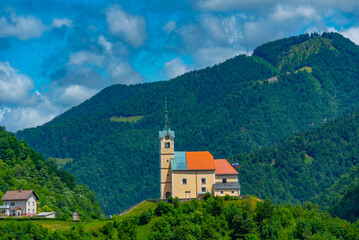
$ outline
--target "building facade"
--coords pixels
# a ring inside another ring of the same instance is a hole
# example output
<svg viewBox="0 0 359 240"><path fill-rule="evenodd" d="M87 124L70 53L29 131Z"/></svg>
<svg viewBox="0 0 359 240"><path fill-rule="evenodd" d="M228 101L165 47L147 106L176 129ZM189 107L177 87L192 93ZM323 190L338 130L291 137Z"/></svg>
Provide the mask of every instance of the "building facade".
<svg viewBox="0 0 359 240"><path fill-rule="evenodd" d="M18 191L7 191L3 197L2 198L3 204L0 208L2 212L3 215L10 216L32 216L37 214L37 206L36 201L40 199L38 197L36 194L33 190L24 190L20 188Z"/></svg>
<svg viewBox="0 0 359 240"><path fill-rule="evenodd" d="M207 151L192 152L174 151L174 144L175 132L170 129L166 111L165 125L162 131L159 131L160 149L160 199L168 199L169 196L181 198L181 199L198 198L203 197L205 193L209 192L214 196L226 196L224 195L236 196L240 196L240 186L238 180L238 173L226 159L214 159L213 155Z"/></svg>

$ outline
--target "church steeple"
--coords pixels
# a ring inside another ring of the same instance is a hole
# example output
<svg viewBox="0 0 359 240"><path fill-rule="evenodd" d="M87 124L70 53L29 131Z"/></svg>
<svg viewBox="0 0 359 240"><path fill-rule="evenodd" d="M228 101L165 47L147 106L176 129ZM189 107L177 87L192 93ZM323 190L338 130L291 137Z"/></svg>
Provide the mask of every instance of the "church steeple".
<svg viewBox="0 0 359 240"><path fill-rule="evenodd" d="M170 130L169 122L168 118L167 107L167 97L165 97L165 124L163 130L166 131Z"/></svg>
<svg viewBox="0 0 359 240"><path fill-rule="evenodd" d="M159 131L160 149L160 199L166 199L172 195L172 180L171 161L174 157L174 144L175 132L170 129L168 117L167 98L165 98L165 121L164 126L162 131Z"/></svg>

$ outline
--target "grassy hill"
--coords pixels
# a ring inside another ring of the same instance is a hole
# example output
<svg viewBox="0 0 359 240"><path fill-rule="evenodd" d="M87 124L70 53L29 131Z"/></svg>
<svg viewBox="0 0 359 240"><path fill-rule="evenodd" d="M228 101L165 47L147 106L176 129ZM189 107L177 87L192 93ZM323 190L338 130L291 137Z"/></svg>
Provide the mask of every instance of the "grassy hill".
<svg viewBox="0 0 359 240"><path fill-rule="evenodd" d="M327 213L321 211L315 206L311 204L299 205L289 205L281 206L273 204L268 200L262 201L252 196L249 200L235 199L229 197L210 197L203 201L195 200L183 203L173 202L173 204L161 202L155 203L143 202L130 212L122 216L115 216L114 219L103 221L74 222L51 220L19 222L15 221L0 221L0 236L7 238L38 239L108 239L171 240L194 239L222 239L226 240L235 239L335 239L351 240L359 238L359 223L350 223L344 220L332 217Z"/></svg>
<svg viewBox="0 0 359 240"><path fill-rule="evenodd" d="M95 199L95 194L83 185L78 185L75 180L74 176L58 168L54 159L50 158L45 161L41 155L35 152L27 146L26 142L22 141L18 142L14 135L0 128L0 200L7 191L17 190L20 188L27 190L34 190L39 198L38 211L56 211L58 217L69 218L75 210L79 213L82 219L104 218L104 214L100 207L99 203Z"/></svg>
<svg viewBox="0 0 359 240"><path fill-rule="evenodd" d="M359 109L359 86L357 82L359 75L359 47L339 34L326 33L322 35L303 35L271 42L258 47L250 57L241 55L217 65L200 70L190 72L169 81L130 86L115 85L107 88L89 100L42 126L17 132L16 136L29 142L30 146L47 157L72 158L74 162L65 165L64 169L75 175L77 180L96 192L101 205L107 214L116 213L146 198L157 198L159 194L158 151L159 147L157 131L162 129L164 119L164 97L168 98L171 129L176 131L176 150L209 150L218 159L279 143L296 133L316 128L335 118ZM273 197L278 200L282 195ZM303 193L308 196L313 192Z"/></svg>

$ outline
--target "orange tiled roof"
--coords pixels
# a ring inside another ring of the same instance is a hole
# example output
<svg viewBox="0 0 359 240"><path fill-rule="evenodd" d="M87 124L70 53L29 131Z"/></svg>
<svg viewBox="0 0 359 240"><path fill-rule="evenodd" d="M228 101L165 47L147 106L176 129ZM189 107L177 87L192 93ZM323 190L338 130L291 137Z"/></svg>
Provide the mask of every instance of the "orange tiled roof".
<svg viewBox="0 0 359 240"><path fill-rule="evenodd" d="M186 152L187 166L188 170L214 170L215 168L214 160L213 156L210 152L206 151L202 152Z"/></svg>
<svg viewBox="0 0 359 240"><path fill-rule="evenodd" d="M226 159L216 159L214 160L215 168L215 174L238 174L238 173L231 165Z"/></svg>

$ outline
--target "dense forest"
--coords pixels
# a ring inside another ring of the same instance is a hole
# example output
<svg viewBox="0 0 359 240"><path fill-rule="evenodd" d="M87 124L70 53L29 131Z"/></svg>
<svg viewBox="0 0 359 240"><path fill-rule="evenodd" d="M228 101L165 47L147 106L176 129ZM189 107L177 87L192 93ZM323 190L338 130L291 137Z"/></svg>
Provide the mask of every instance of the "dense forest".
<svg viewBox="0 0 359 240"><path fill-rule="evenodd" d="M282 206L273 204L270 200L260 201L252 197L248 200L229 197L213 197L207 196L202 201L195 199L180 204L177 198L171 203L161 202L148 206L144 205L141 210L136 213L123 216L115 216L113 220L108 221L104 224L94 223L92 228L86 230L82 225L54 230L43 227L41 223L9 222L4 224L0 223L0 235L6 239L84 239L119 239L180 240L185 239L202 240L220 239L224 240L237 239L255 240L264 239L290 239L297 240L312 239L318 240L339 239L348 240L359 239L359 222L351 223L341 219L332 217L328 214L318 209L318 207L310 203L306 203L302 206L289 204Z"/></svg>
<svg viewBox="0 0 359 240"><path fill-rule="evenodd" d="M6 191L18 190L20 188L27 190L34 190L39 198L38 211L56 211L57 217L67 218L71 218L72 212L77 211L83 219L90 219L103 218L104 214L98 202L95 198L95 194L88 190L87 186L77 184L74 176L63 170L58 169L57 165L54 159L50 158L45 161L42 156L28 147L25 141L18 142L14 134L7 132L4 128L0 128L0 200Z"/></svg>
<svg viewBox="0 0 359 240"><path fill-rule="evenodd" d="M66 165L64 169L75 175L77 180L96 192L101 205L107 214L115 213L147 198L157 198L159 194L158 151L159 147L157 131L162 129L164 113L164 98L167 97L171 128L176 131L176 149L189 151L208 150L218 159L280 143L295 133L317 128L329 121L359 109L359 86L357 82L359 75L359 47L339 34L333 33L323 33L293 37L265 44L257 48L251 56L240 55L215 66L187 73L169 81L130 86L114 85L104 90L92 98L42 126L17 132L16 136L20 139L24 139L37 151L47 157L72 158L73 162ZM283 200L300 201L314 197L319 188L310 189L303 185L303 192L294 196L294 190L271 197L275 201ZM329 187L345 170L332 176L322 187ZM262 170L253 168L253 174L259 175ZM243 190L247 192L251 191L243 184ZM327 173L318 172L320 177Z"/></svg>
<svg viewBox="0 0 359 240"><path fill-rule="evenodd" d="M354 221L359 217L359 192L358 183L359 173L357 169L359 160L359 111L330 122L317 129L298 134L284 141L284 143L277 146L265 147L251 152L240 154L230 158L230 161L239 162L239 178L242 188L242 193L256 194L264 198L268 197L278 203L311 201L318 204L324 209L329 210L334 215Z"/></svg>

